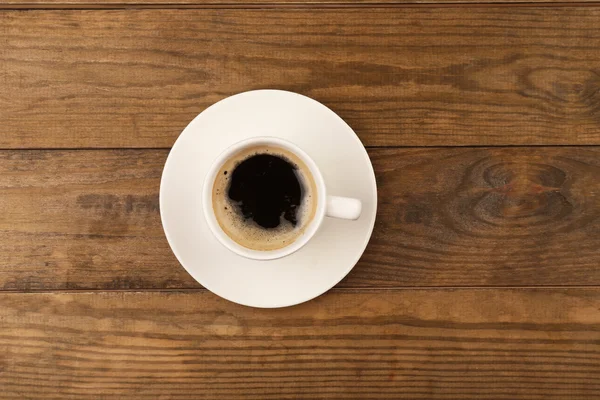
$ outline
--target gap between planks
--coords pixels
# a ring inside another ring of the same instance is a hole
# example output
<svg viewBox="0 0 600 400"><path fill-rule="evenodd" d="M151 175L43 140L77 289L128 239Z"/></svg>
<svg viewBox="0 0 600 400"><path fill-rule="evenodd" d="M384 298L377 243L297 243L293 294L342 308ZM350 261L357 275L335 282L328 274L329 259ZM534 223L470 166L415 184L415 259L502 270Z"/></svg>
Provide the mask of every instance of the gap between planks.
<svg viewBox="0 0 600 400"><path fill-rule="evenodd" d="M330 293L374 292L418 291L484 291L495 290L499 291L508 290L521 290L525 291L530 290L595 290L600 289L600 285L542 285L538 286L528 285L522 286L417 286L411 287L407 286L391 287L347 287L333 288L327 291L320 296ZM152 288L146 289L142 288L130 289L59 289L21 290L0 290L0 295L5 294L42 294L46 293L65 294L71 293L75 294L88 293L112 293L116 292L123 293L200 293L210 292L205 288L202 287L198 288L182 288L160 289Z"/></svg>
<svg viewBox="0 0 600 400"><path fill-rule="evenodd" d="M600 1L582 2L480 2L476 3L466 2L438 3L434 1L421 3L363 3L359 4L349 3L270 3L242 4L226 3L191 4L179 3L174 4L162 3L155 4L133 3L103 3L97 4L75 3L48 3L44 4L26 3L0 4L0 10L6 11L15 10L74 10L119 10L168 9L174 10L183 9L234 9L238 10L251 9L351 9L374 8L489 8L510 7L563 8L600 7Z"/></svg>

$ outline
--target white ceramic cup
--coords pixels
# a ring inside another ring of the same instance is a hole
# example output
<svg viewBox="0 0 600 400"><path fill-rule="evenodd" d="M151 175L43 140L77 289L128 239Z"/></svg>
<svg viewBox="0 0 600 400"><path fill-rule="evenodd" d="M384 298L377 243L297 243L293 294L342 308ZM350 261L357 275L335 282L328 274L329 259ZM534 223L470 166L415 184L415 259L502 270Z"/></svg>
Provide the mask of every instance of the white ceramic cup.
<svg viewBox="0 0 600 400"><path fill-rule="evenodd" d="M285 140L273 137L255 137L234 144L221 153L213 163L206 176L203 187L202 200L204 214L209 228L221 244L233 252L246 258L258 260L272 260L290 255L306 245L317 232L323 223L325 216L350 220L355 220L360 217L362 206L361 202L357 199L328 195L323 177L317 165L306 153L293 143ZM302 160L309 169L315 183L317 203L315 215L300 237L287 246L277 250L261 251L247 248L232 240L222 229L215 216L212 200L212 192L216 176L225 162L238 153L248 148L267 145L282 148L294 154Z"/></svg>

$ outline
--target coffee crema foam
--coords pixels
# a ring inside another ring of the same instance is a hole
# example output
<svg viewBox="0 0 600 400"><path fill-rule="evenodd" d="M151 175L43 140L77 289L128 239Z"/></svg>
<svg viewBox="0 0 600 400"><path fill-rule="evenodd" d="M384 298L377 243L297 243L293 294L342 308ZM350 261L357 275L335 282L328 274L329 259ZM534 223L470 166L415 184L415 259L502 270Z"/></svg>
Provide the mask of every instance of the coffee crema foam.
<svg viewBox="0 0 600 400"><path fill-rule="evenodd" d="M212 198L213 211L222 230L233 240L240 245L247 248L260 251L268 251L281 249L291 244L301 236L312 221L316 213L317 197L317 188L309 168L300 158L290 151L279 147L268 145L261 145L245 149L230 157L223 165L217 174L213 185ZM254 156L264 154L279 157L293 166L297 177L302 189L302 197L300 206L296 210L297 225L295 226L281 215L279 227L271 228L265 228L259 225L251 218L245 218L238 204L229 198L228 192L231 184L231 178L235 169L244 161Z"/></svg>

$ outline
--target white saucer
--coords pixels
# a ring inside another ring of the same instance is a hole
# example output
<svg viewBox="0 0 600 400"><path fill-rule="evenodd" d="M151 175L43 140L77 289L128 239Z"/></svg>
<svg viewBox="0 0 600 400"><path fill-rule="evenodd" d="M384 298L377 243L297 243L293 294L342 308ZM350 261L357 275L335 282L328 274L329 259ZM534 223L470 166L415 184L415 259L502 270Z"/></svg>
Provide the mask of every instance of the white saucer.
<svg viewBox="0 0 600 400"><path fill-rule="evenodd" d="M196 117L184 130L173 147L165 164L160 187L160 211L165 234L174 253L186 270L203 286L225 299L248 306L271 308L288 306L307 301L329 290L350 272L364 251L372 232L376 216L377 192L374 172L365 148L351 128L331 110L317 101L295 93L276 90L259 90L234 95L211 106ZM311 156L321 169L329 194L357 198L363 202L362 216L356 221L326 218L321 229L309 243L297 252L284 258L270 261L255 261L236 255L219 243L207 226L200 202L204 177L214 159L225 149L235 143L254 136L275 136L293 142Z"/></svg>

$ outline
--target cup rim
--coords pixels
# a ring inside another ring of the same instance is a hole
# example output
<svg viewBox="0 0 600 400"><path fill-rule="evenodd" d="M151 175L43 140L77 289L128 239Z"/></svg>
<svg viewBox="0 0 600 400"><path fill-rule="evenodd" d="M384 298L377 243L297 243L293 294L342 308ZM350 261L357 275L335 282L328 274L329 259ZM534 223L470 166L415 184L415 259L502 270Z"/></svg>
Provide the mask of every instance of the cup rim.
<svg viewBox="0 0 600 400"><path fill-rule="evenodd" d="M326 210L326 189L323 177L317 165L311 157L294 143L280 138L269 136L259 136L237 142L227 148L214 160L205 177L203 184L202 203L204 215L211 232L222 245L234 253L247 258L257 260L273 260L287 256L297 251L307 244L320 228L324 219ZM277 250L269 250L265 251L250 249L239 244L229 237L222 229L215 216L212 201L212 190L215 178L222 166L230 157L247 148L261 145L274 145L290 151L300 158L310 170L317 189L317 203L315 215L301 236L289 245Z"/></svg>

